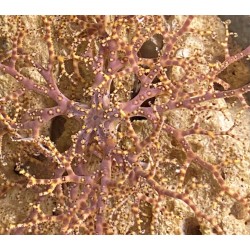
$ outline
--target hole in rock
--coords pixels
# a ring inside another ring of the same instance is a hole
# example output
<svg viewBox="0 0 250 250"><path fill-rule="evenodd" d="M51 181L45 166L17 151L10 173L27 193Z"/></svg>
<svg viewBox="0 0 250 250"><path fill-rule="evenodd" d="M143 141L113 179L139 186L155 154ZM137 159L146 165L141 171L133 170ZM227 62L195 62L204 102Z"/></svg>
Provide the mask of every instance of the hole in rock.
<svg viewBox="0 0 250 250"><path fill-rule="evenodd" d="M223 85L222 87L219 83L215 82L213 84L214 90L223 91L224 90Z"/></svg>
<svg viewBox="0 0 250 250"><path fill-rule="evenodd" d="M51 123L50 130L50 138L52 142L56 143L56 141L60 138L64 131L64 126L66 122L66 118L65 118L62 116L58 116L54 118L53 118Z"/></svg>
<svg viewBox="0 0 250 250"><path fill-rule="evenodd" d="M248 92L244 94L243 95L248 105L250 106L250 92Z"/></svg>
<svg viewBox="0 0 250 250"><path fill-rule="evenodd" d="M142 116L134 116L130 118L130 120L131 122L141 120L146 120L148 119Z"/></svg>
<svg viewBox="0 0 250 250"><path fill-rule="evenodd" d="M200 230L200 226L197 219L193 217L189 217L191 218L187 218L184 220L183 227L183 234L186 235L202 235L201 231Z"/></svg>
<svg viewBox="0 0 250 250"><path fill-rule="evenodd" d="M163 36L160 34L154 34L149 40L145 41L141 47L138 52L138 57L151 59L153 58L157 58L159 54L159 52L163 47Z"/></svg>
<svg viewBox="0 0 250 250"><path fill-rule="evenodd" d="M151 105L155 103L155 97L151 97L153 98L150 98L145 101L141 104L141 107L151 107Z"/></svg>
<svg viewBox="0 0 250 250"><path fill-rule="evenodd" d="M58 116L54 118L53 118L51 123L50 130L50 138L52 142L54 142L57 149L60 153L64 152L70 148L72 144L71 136L77 132L80 128L80 125L75 119L71 118L72 119L62 116Z"/></svg>
<svg viewBox="0 0 250 250"><path fill-rule="evenodd" d="M131 99L133 99L136 95L137 97L137 95L139 92L141 88L141 84L139 80L136 78L134 82L134 83L131 93Z"/></svg>

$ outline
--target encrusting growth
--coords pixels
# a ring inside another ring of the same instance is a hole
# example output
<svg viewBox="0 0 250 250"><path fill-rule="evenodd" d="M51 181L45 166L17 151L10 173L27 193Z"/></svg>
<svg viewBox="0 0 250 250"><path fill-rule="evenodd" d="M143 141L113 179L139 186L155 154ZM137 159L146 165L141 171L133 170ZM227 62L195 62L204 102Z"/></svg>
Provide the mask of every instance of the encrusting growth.
<svg viewBox="0 0 250 250"><path fill-rule="evenodd" d="M17 188L21 196L32 192L27 211L21 216L1 224L1 234L159 234L166 221L181 219L181 213L178 209L178 204L182 204L193 221L199 226L198 233L210 233L223 234L227 233L223 223L223 215L217 216L213 209L218 207L223 210L227 206L222 202L236 202L246 213L246 222L250 211L249 200L250 186L243 193L240 187L231 186L224 176L223 170L230 166L241 165L246 156L235 153L236 143L247 155L249 148L245 127L239 130L240 118L250 110L244 95L250 92L250 83L232 90L229 83L220 78L221 72L234 63L250 56L250 46L235 54L230 54L228 43L233 34L228 31L229 22L220 23L224 30L223 39L213 30L200 30L194 24L196 17L191 16L174 19L161 16L47 16L38 18L38 27L32 28L25 23L25 17L5 17L1 29L0 68L1 76L11 80L16 89L0 91L0 143L1 199L5 199ZM203 117L210 117L220 114L227 118L230 108L236 112L228 128L214 128L204 123ZM187 40L200 39L200 43L209 40L216 43L225 56L218 59L203 51L200 44L188 44ZM44 50L40 51L28 44L34 37ZM204 190L204 203L197 200L197 190ZM16 178L11 178L10 169L15 170ZM220 90L215 89L215 84L220 85ZM181 227L176 233L181 233ZM32 97L36 103L32 104ZM181 122L187 118L186 123Z"/></svg>

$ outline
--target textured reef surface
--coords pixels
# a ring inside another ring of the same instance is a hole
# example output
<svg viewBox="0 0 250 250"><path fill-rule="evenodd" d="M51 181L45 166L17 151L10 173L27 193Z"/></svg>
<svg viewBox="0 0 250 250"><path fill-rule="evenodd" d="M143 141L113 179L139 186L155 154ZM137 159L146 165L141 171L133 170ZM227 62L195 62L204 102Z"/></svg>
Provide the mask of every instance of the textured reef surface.
<svg viewBox="0 0 250 250"><path fill-rule="evenodd" d="M224 21L214 16L0 16L0 234L249 234L250 192L250 69L248 60L250 56L250 45L243 48L233 39L238 35L230 30L230 21Z"/></svg>

